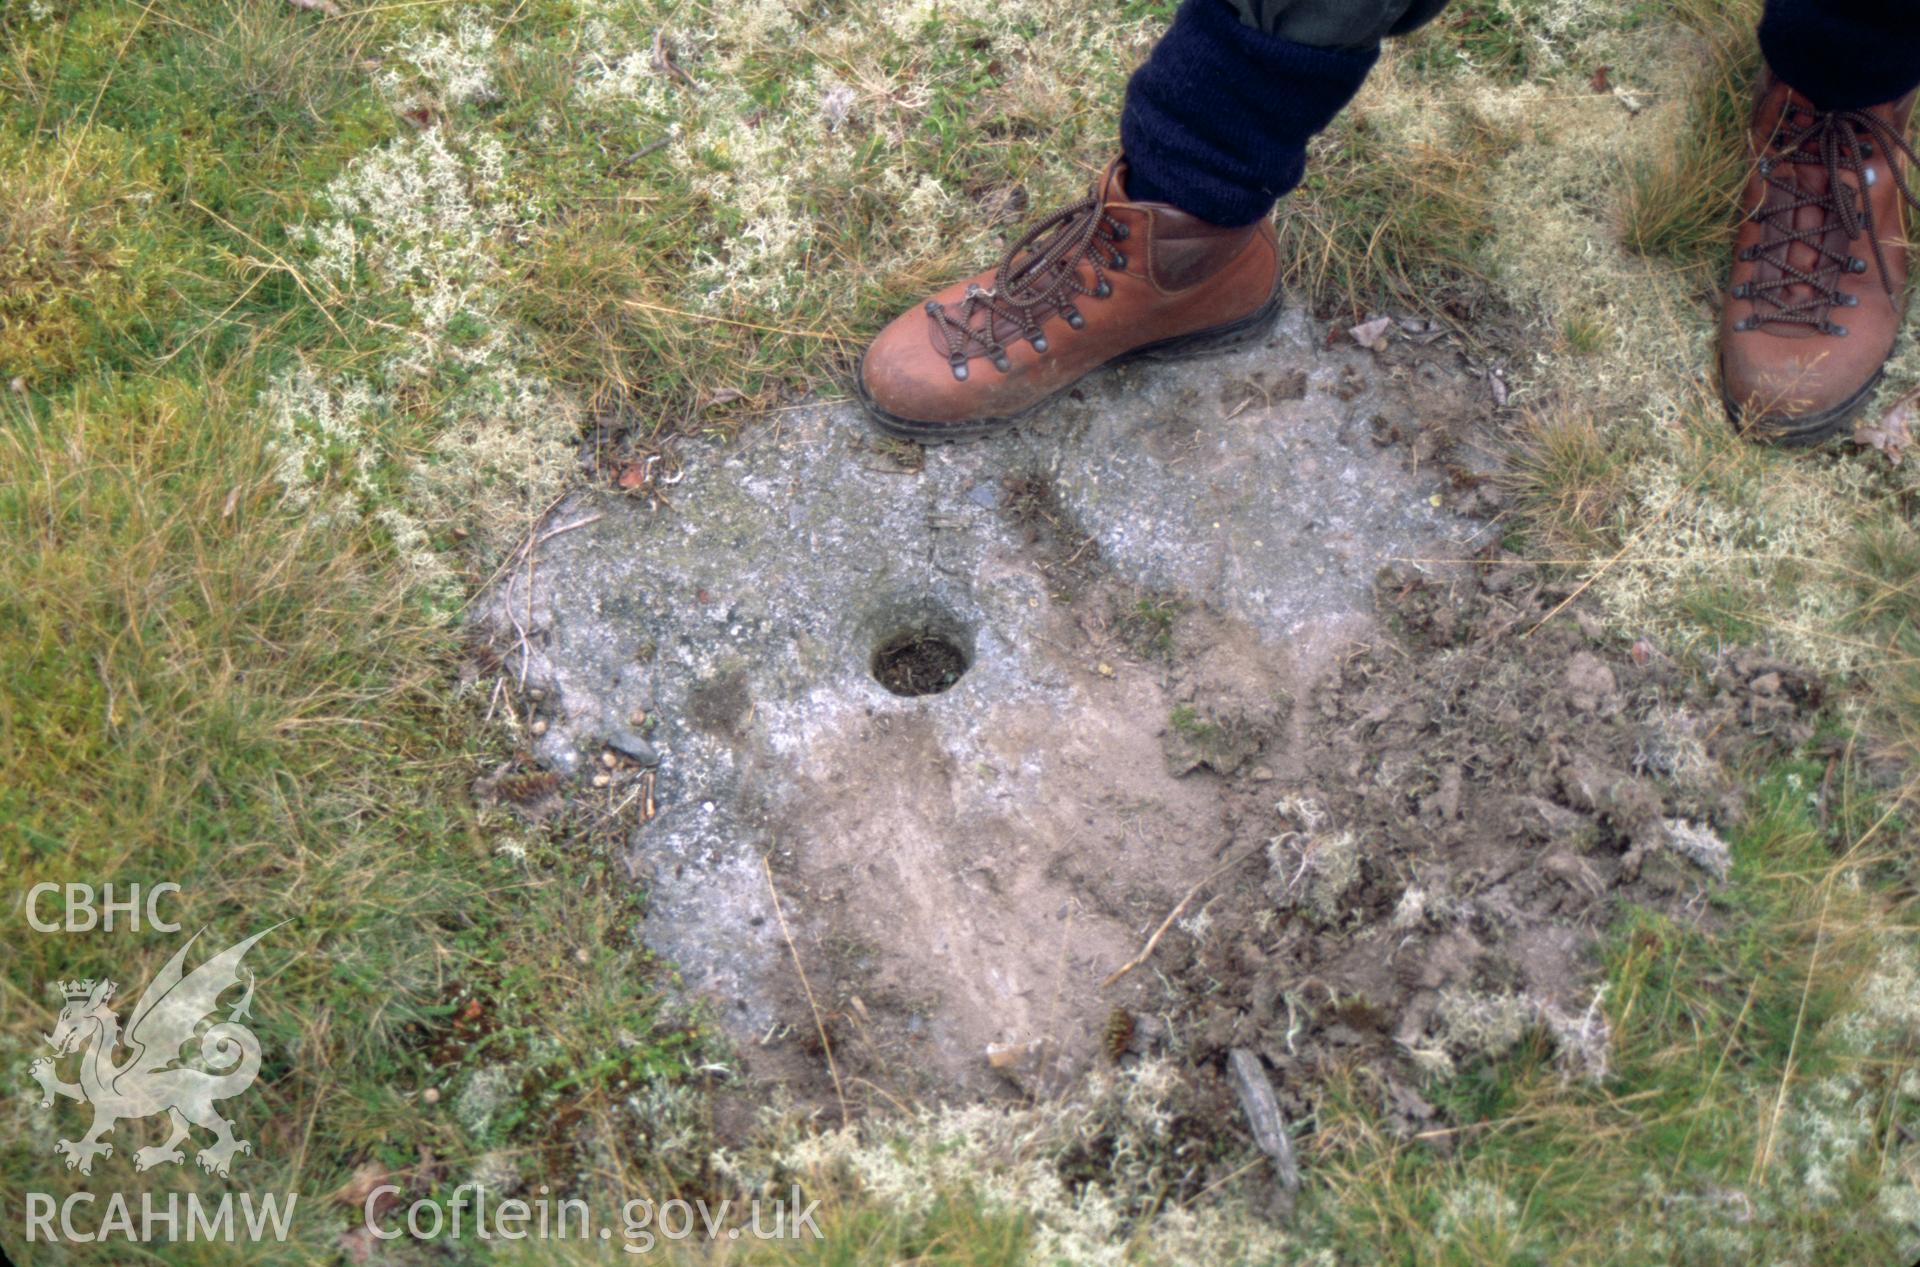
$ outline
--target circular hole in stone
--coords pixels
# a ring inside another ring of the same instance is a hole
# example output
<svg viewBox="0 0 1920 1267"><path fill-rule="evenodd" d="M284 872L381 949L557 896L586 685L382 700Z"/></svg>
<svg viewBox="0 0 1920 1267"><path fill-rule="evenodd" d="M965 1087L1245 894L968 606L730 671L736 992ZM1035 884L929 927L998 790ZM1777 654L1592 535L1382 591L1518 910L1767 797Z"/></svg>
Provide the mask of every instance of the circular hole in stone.
<svg viewBox="0 0 1920 1267"><path fill-rule="evenodd" d="M936 631L920 628L897 633L883 641L873 653L871 666L873 677L892 693L903 696L920 696L938 694L951 688L969 668L967 655L953 640Z"/></svg>

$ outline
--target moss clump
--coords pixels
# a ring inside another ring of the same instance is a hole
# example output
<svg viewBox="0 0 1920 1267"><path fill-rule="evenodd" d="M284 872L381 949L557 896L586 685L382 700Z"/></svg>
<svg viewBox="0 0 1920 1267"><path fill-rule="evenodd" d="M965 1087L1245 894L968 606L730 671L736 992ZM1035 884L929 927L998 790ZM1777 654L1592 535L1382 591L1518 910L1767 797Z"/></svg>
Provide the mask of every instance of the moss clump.
<svg viewBox="0 0 1920 1267"><path fill-rule="evenodd" d="M115 213L106 205L90 205L84 190L54 171L0 159L0 187L10 191L0 202L0 375L31 381L72 370L83 361L102 324L115 324L131 314L138 292L113 241Z"/></svg>

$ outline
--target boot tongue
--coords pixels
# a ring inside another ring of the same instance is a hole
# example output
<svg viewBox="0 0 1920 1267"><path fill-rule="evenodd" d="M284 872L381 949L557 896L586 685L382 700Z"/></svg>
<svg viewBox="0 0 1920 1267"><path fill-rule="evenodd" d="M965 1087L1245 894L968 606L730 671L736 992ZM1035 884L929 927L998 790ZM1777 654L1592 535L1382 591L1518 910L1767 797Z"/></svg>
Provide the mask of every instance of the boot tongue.
<svg viewBox="0 0 1920 1267"><path fill-rule="evenodd" d="M1845 236L1835 212L1818 204L1800 207L1789 216L1793 231L1806 234L1811 239L1792 242L1784 253L1788 266L1810 275L1821 268L1824 260L1815 242L1844 251ZM1832 196L1827 170L1813 162L1793 163L1795 156L1812 159L1816 155L1805 142L1793 151L1781 151L1775 162L1791 173L1791 181L1807 196L1817 198ZM1790 89L1783 96L1773 130L1776 140L1783 129L1795 128L1813 117L1813 107L1804 97ZM1816 297L1814 287L1798 282L1786 288L1782 297L1790 303L1803 303ZM1785 274L1770 262L1767 271L1777 276Z"/></svg>
<svg viewBox="0 0 1920 1267"><path fill-rule="evenodd" d="M1110 162L1095 186L1096 197L1102 205L1131 202L1123 184L1127 166L1125 156L1118 156Z"/></svg>

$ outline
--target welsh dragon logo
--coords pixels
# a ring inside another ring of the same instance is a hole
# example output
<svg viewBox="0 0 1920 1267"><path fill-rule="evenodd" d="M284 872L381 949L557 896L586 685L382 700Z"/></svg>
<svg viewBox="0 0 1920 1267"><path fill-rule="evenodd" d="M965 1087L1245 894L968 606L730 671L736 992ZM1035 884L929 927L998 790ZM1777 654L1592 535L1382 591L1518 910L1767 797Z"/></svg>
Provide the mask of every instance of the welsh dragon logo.
<svg viewBox="0 0 1920 1267"><path fill-rule="evenodd" d="M260 1067L261 1045L245 1025L253 993L253 974L240 966L243 957L271 928L232 946L183 975L184 959L200 933L188 939L157 974L131 1012L123 1039L119 1020L109 1006L117 986L110 980L61 982L58 986L66 1001L52 1035L44 1036L55 1056L36 1059L28 1071L44 1091L43 1110L62 1096L94 1106L93 1127L78 1142L61 1139L54 1150L65 1156L67 1167L90 1175L94 1158L112 1156L113 1145L103 1139L119 1121L167 1113L170 1137L160 1145L140 1148L134 1156L137 1171L184 1161L180 1146L195 1125L213 1133L214 1141L196 1154L203 1170L227 1177L235 1153L252 1153L252 1144L233 1135L236 1123L221 1116L214 1103L240 1094L253 1083ZM199 1055L207 1070L182 1066L183 1049L203 1023L216 1015L220 996L241 983L240 972L246 971L245 993L227 1009L226 1018L200 1032ZM54 1062L80 1051L78 1083L60 1081ZM116 1064L115 1051L124 1044L129 1053Z"/></svg>

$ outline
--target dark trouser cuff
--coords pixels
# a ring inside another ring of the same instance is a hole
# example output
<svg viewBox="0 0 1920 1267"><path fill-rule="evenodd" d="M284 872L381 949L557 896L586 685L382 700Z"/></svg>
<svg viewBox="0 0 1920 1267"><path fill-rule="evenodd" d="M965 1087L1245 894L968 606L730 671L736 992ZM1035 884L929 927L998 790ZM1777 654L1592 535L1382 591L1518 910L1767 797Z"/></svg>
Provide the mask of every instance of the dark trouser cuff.
<svg viewBox="0 0 1920 1267"><path fill-rule="evenodd" d="M1780 78L1824 110L1858 109L1898 100L1920 84L1920 5L1910 0L1768 0L1759 29L1759 42L1769 65Z"/></svg>
<svg viewBox="0 0 1920 1267"><path fill-rule="evenodd" d="M1312 48L1246 26L1225 0L1185 0L1170 29L1129 83L1121 127L1122 147L1129 165L1128 192L1133 198L1165 201L1218 226L1241 226L1259 221L1303 176L1306 144L1353 98L1378 57L1378 49L1342 50Z"/></svg>
<svg viewBox="0 0 1920 1267"><path fill-rule="evenodd" d="M1436 17L1449 0L1227 0L1245 24L1262 31L1320 49L1365 49L1379 44L1388 37L1404 35Z"/></svg>

